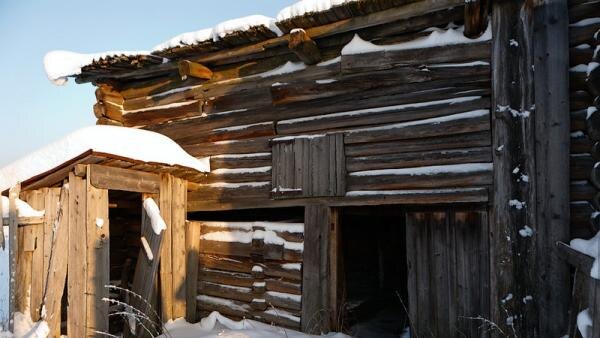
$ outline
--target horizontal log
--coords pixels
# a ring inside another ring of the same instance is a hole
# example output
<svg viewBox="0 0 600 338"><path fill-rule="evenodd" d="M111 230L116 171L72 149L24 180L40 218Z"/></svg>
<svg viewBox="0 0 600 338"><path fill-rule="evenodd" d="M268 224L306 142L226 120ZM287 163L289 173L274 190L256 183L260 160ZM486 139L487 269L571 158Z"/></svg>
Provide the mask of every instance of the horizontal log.
<svg viewBox="0 0 600 338"><path fill-rule="evenodd" d="M213 72L208 68L201 64L197 63L187 60L182 60L178 62L178 68L179 74L182 79L186 79L188 76L200 79L204 79L207 80L212 78Z"/></svg>
<svg viewBox="0 0 600 338"><path fill-rule="evenodd" d="M492 163L470 163L467 164L398 169L385 169L350 173L347 178L348 186L348 191L357 190L375 190L379 189L384 190L453 187L465 187L481 185L488 185L492 183Z"/></svg>
<svg viewBox="0 0 600 338"><path fill-rule="evenodd" d="M587 77L585 82L587 86L588 89L593 96L600 96L600 67L596 66L597 67L591 68L588 67ZM593 61L600 61L600 60L597 59Z"/></svg>
<svg viewBox="0 0 600 338"><path fill-rule="evenodd" d="M42 216L40 217L34 216L30 217L18 217L17 222L20 228L21 226L36 225L44 223L44 217ZM3 226L9 226L9 218L2 218L2 222Z"/></svg>
<svg viewBox="0 0 600 338"><path fill-rule="evenodd" d="M588 136L581 131L578 131L571 133L570 144L570 153L573 154L587 153L591 153L594 143Z"/></svg>
<svg viewBox="0 0 600 338"><path fill-rule="evenodd" d="M595 0L591 1L586 1L582 3L574 5L569 7L569 22L572 23L588 18L600 17L600 1Z"/></svg>
<svg viewBox="0 0 600 338"><path fill-rule="evenodd" d="M209 311L207 312L217 311L222 314L228 316L233 316L239 318L246 318L250 316L252 310L249 304L242 302L224 298L202 295L198 295L197 300L197 307L199 311Z"/></svg>
<svg viewBox="0 0 600 338"><path fill-rule="evenodd" d="M209 184L213 183L226 182L230 184L253 182L263 182L271 180L271 174L272 172L269 165L269 167L253 168L220 169L218 169L199 179L194 182L200 184ZM255 169L260 169L260 171L251 171ZM226 171L228 172L221 172Z"/></svg>
<svg viewBox="0 0 600 338"><path fill-rule="evenodd" d="M575 154L570 156L570 178L573 180L591 180L591 171L594 166L595 162L589 153L583 154Z"/></svg>
<svg viewBox="0 0 600 338"><path fill-rule="evenodd" d="M303 29L296 29L289 32L289 37L288 48L294 52L303 63L310 65L314 65L321 61L322 58L321 53L317 45Z"/></svg>
<svg viewBox="0 0 600 338"><path fill-rule="evenodd" d="M570 113L571 131L578 131L580 130L585 131L587 127L586 125L587 113L587 106L585 109L573 110Z"/></svg>
<svg viewBox="0 0 600 338"><path fill-rule="evenodd" d="M194 100L193 101L189 101L174 103L162 106L156 106L140 110L131 110L123 112L123 124L128 127L139 126L166 122L173 119L191 117L200 115L202 111L201 102Z"/></svg>
<svg viewBox="0 0 600 338"><path fill-rule="evenodd" d="M346 144L362 143L367 142L377 142L393 140L435 137L489 130L490 128L489 111L485 110L456 114L439 118L435 118L418 121L399 123L390 125L352 130L345 133L344 140Z"/></svg>
<svg viewBox="0 0 600 338"><path fill-rule="evenodd" d="M281 279L266 279L266 289L270 291L282 292L290 294L301 295L301 284L283 280Z"/></svg>
<svg viewBox="0 0 600 338"><path fill-rule="evenodd" d="M116 190L145 193L159 193L160 187L160 180L157 174L127 169L117 168L102 165L90 164L90 183L97 188L103 189Z"/></svg>
<svg viewBox="0 0 600 338"><path fill-rule="evenodd" d="M123 112L122 107L113 105L109 103L97 102L93 107L93 111L96 118L105 118L119 122L122 122L122 116Z"/></svg>
<svg viewBox="0 0 600 338"><path fill-rule="evenodd" d="M491 135L489 131L470 133L448 136L443 136L432 138L408 140L355 144L349 144L345 146L345 155L348 157L371 156L397 153L399 149L406 152L422 152L447 149L479 147L491 146Z"/></svg>
<svg viewBox="0 0 600 338"><path fill-rule="evenodd" d="M270 166L272 163L271 157L271 153L267 152L265 153L261 153L241 155L242 154L226 155L219 155L210 157L210 166L212 170L219 169L245 168L249 168Z"/></svg>
<svg viewBox="0 0 600 338"><path fill-rule="evenodd" d="M301 303L299 295L280 293L278 292L268 291L264 294L264 298L272 307L279 308L283 308L287 310L297 311L301 311Z"/></svg>
<svg viewBox="0 0 600 338"><path fill-rule="evenodd" d="M224 256L245 257L250 257L252 252L252 248L250 243L229 242L218 241L204 240L200 239L200 248L199 253L206 255L220 255Z"/></svg>
<svg viewBox="0 0 600 338"><path fill-rule="evenodd" d="M273 122L264 122L250 125L241 125L215 129L206 132L198 133L194 135L186 137L177 137L173 139L182 143L193 143L214 142L226 140L235 140L253 138L268 136L275 136L275 126Z"/></svg>
<svg viewBox="0 0 600 338"><path fill-rule="evenodd" d="M222 141L206 143L190 144L181 144L183 149L185 150L193 156L198 157L202 157L214 155L229 154L244 154L253 153L270 152L271 150L269 143L269 138L265 137L259 138L228 141Z"/></svg>
<svg viewBox="0 0 600 338"><path fill-rule="evenodd" d="M599 190L593 186L590 181L584 180L580 180L578 181L571 181L570 186L570 200L573 201L583 200L588 201L592 201Z"/></svg>
<svg viewBox="0 0 600 338"><path fill-rule="evenodd" d="M198 199L206 201L210 200L219 201L224 201L240 199L255 198L262 198L269 199L271 188L271 181L265 181L263 182L254 182L232 183L221 182L206 184L197 184L192 187L193 190L188 193L188 200L192 201Z"/></svg>
<svg viewBox="0 0 600 338"><path fill-rule="evenodd" d="M594 258L590 256L584 254L574 249L567 244L562 242L556 243L560 256L572 265L572 266L581 271L591 271L594 260Z"/></svg>
<svg viewBox="0 0 600 338"><path fill-rule="evenodd" d="M482 60L489 60L491 55L491 45L489 41L473 43L448 45L417 49L396 50L398 51L388 50L358 54L342 55L341 65L343 73L360 72L393 68L393 67L425 64L460 63Z"/></svg>
<svg viewBox="0 0 600 338"><path fill-rule="evenodd" d="M589 236L595 234L598 230L594 228L592 220L592 216L596 211L590 202L586 201L575 201L570 203L570 215L572 231L576 231L580 233L578 234L584 236Z"/></svg>
<svg viewBox="0 0 600 338"><path fill-rule="evenodd" d="M591 22L588 24L575 26L570 24L569 31L569 46L576 46L582 44L587 43L591 45L595 45L594 35L600 28L600 22Z"/></svg>
<svg viewBox="0 0 600 338"><path fill-rule="evenodd" d="M570 91L570 111L585 109L590 106L593 105L594 99L591 95L587 90L580 90L576 91Z"/></svg>
<svg viewBox="0 0 600 338"><path fill-rule="evenodd" d="M573 67L582 64L586 65L591 62L594 50L590 45L584 45L586 44L574 47L569 48L569 57L570 67Z"/></svg>
<svg viewBox="0 0 600 338"><path fill-rule="evenodd" d="M256 263L247 258L239 258L211 255L199 254L199 263L202 268L209 268L215 270L252 274L254 278L261 278L265 276L280 278L283 278L292 281L301 281L302 277L300 268L296 269L291 267L300 267L302 263L291 263L287 265L283 263L270 262ZM254 271L256 267L260 267L259 272Z"/></svg>
<svg viewBox="0 0 600 338"><path fill-rule="evenodd" d="M199 273L199 281L202 281L228 285L244 287L251 288L255 280L253 276L249 274L223 271L207 268L200 266Z"/></svg>
<svg viewBox="0 0 600 338"><path fill-rule="evenodd" d="M579 69L573 70L572 68L569 72L569 89L572 91L584 90L588 90L588 87L586 83L587 76L586 71L583 71Z"/></svg>
<svg viewBox="0 0 600 338"><path fill-rule="evenodd" d="M467 97L433 101L428 103L410 104L353 111L288 120L281 121L277 123L277 134L282 135L305 133L313 131L338 129L361 126L377 125L418 120L443 116L468 111L480 109L489 109L490 105L490 101L489 97L468 96Z"/></svg>
<svg viewBox="0 0 600 338"><path fill-rule="evenodd" d="M368 170L417 167L452 164L480 162L492 162L492 152L491 147L478 147L476 148L468 148L411 152L404 152L393 154L389 154L355 157L346 157L346 168L347 172L352 172Z"/></svg>
<svg viewBox="0 0 600 338"><path fill-rule="evenodd" d="M230 299L249 303L255 298L260 298L264 295L254 294L251 288L237 287L208 282L203 281L199 281L197 290L199 294L222 298Z"/></svg>

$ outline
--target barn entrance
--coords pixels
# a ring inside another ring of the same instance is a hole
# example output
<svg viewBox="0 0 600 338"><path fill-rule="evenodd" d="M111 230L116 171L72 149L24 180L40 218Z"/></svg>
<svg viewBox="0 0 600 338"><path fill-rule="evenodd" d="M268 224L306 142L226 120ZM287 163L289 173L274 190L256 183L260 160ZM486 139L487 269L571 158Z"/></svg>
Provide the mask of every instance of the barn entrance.
<svg viewBox="0 0 600 338"><path fill-rule="evenodd" d="M399 206L343 207L340 212L341 250L342 279L341 284L342 291L340 323L345 330L356 337L399 337L409 325L407 312L408 308L405 226L405 211Z"/></svg>

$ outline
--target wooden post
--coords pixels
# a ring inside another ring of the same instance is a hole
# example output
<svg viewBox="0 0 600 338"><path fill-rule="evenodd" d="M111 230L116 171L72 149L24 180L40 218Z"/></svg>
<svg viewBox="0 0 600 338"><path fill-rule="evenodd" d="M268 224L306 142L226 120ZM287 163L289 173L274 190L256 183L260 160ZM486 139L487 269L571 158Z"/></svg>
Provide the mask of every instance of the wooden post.
<svg viewBox="0 0 600 338"><path fill-rule="evenodd" d="M44 226L45 221L48 216L47 211L44 215L44 223L30 225L24 229L24 244L26 247L20 248L27 260L29 265L27 269L28 279L30 282L30 286L23 289L27 292L24 296L30 300L27 306L29 308L31 317L34 322L40 320L40 314L43 294L44 282L46 275L44 267L44 255L45 245ZM37 210L46 210L45 202L48 192L47 188L24 192L22 194L28 204Z"/></svg>
<svg viewBox="0 0 600 338"><path fill-rule="evenodd" d="M87 234L87 247L86 251L87 261L86 293L87 299L87 337L96 336L96 331L103 332L108 332L108 322L109 304L103 300L109 296L109 291L105 286L110 284L110 246L109 229L108 206L108 190L95 188L90 182L90 167L87 165L86 186L87 199L86 204L86 221L85 225Z"/></svg>
<svg viewBox="0 0 600 338"><path fill-rule="evenodd" d="M537 115L534 102L532 27L532 14L525 1L497 1L493 3L492 18L492 80L493 112L492 117L494 177L492 220L490 227L490 232L493 254L491 260L491 284L492 296L491 301L492 321L498 324L506 334L521 337L535 337L537 329L537 317L535 305L535 298L539 289L535 267L535 238L538 225L536 221L535 142L535 119ZM528 228L533 229L533 237L524 232L525 237L518 232ZM534 297L534 302L522 302L528 296Z"/></svg>
<svg viewBox="0 0 600 338"><path fill-rule="evenodd" d="M10 274L9 297L9 313L10 317L9 328L12 332L14 328L14 314L16 307L15 300L16 302L16 275L18 244L17 237L18 223L17 219L18 215L16 207L16 200L19 196L20 190L20 185L12 187L9 191L9 268Z"/></svg>
<svg viewBox="0 0 600 338"><path fill-rule="evenodd" d="M185 230L187 211L187 181L173 177L172 181L171 216L171 224L172 230L171 234L172 254L173 298L173 318L186 317L186 303L187 293L186 282L187 278L186 265L187 254L186 245L186 228Z"/></svg>
<svg viewBox="0 0 600 338"><path fill-rule="evenodd" d="M302 289L302 310L301 327L303 332L313 333L330 332L330 318L331 314L329 310L329 284L330 279L329 262L329 246L330 224L333 218L333 212L328 206L318 205L310 205L305 207L305 232L303 258Z"/></svg>
<svg viewBox="0 0 600 338"><path fill-rule="evenodd" d="M171 211L172 183L173 177L169 174L160 174L160 185L159 206L161 215L167 226L163 234L163 244L161 250L160 275L160 286L161 314L163 322L173 318L173 290L172 267L172 259L171 255L172 249L172 228Z"/></svg>
<svg viewBox="0 0 600 338"><path fill-rule="evenodd" d="M329 292L329 306L331 310L331 328L337 331L341 330L341 323L338 321L340 317L340 311L342 292L343 288L342 284L343 280L342 255L340 251L341 247L341 233L339 217L339 209L331 209L331 217L329 227L329 269L330 273L329 284L330 291Z"/></svg>
<svg viewBox="0 0 600 338"><path fill-rule="evenodd" d="M186 296L186 320L191 323L196 322L196 314L197 306L196 308L197 287L198 273L200 237L200 222L186 222L186 232L185 236L186 240L187 258L186 262L187 278L186 285L187 289Z"/></svg>
<svg viewBox="0 0 600 338"><path fill-rule="evenodd" d="M567 0L547 0L538 2L534 10L534 26L533 43L535 74L535 105L536 175L537 217L536 242L537 252L536 267L537 271L536 292L534 296L538 306L538 337L560 337L567 331L568 322L570 274L568 264L560 259L555 243L561 241L566 242L570 238L569 181L570 136L569 69L569 27Z"/></svg>
<svg viewBox="0 0 600 338"><path fill-rule="evenodd" d="M86 316L87 302L86 291L87 271L86 248L87 238L86 215L86 204L87 198L86 183L82 177L76 176L72 171L69 175L69 223L68 256L67 260L68 268L68 287L67 333L69 337L86 337L86 331L87 325Z"/></svg>

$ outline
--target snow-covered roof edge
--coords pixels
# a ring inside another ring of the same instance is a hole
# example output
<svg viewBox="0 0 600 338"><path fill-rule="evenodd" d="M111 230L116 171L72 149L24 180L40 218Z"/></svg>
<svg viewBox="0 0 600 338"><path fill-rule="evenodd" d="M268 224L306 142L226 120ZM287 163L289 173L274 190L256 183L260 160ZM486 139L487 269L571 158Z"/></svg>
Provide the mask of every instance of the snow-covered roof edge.
<svg viewBox="0 0 600 338"><path fill-rule="evenodd" d="M14 185L55 169L65 163L70 161L91 150L95 152L109 154L138 161L185 167L201 172L210 172L209 158L194 158L186 152L173 140L161 134L145 130L112 126L92 126L77 130L63 138L44 147L0 169L0 191L4 191Z"/></svg>

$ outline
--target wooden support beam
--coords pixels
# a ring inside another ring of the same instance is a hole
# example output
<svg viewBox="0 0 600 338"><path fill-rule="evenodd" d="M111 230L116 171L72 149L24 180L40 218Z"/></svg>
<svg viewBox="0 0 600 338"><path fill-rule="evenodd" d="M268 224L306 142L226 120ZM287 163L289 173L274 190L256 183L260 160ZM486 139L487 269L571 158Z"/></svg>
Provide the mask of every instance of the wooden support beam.
<svg viewBox="0 0 600 338"><path fill-rule="evenodd" d="M330 293L329 283L330 283L329 247L330 243L330 224L335 218L334 211L327 206L321 205L315 205L305 207L305 232L303 258L303 274L302 281L303 285L302 300L302 320L301 324L303 332L311 333L329 332L331 320L329 311Z"/></svg>
<svg viewBox="0 0 600 338"><path fill-rule="evenodd" d="M109 297L109 291L105 286L110 284L110 239L108 209L108 190L94 187L90 182L91 172L91 167L87 166L86 195L87 193L85 225L87 236L86 247L86 263L87 267L85 283L86 283L87 310L86 331L87 336L95 336L97 331L104 332L108 332L109 315L109 303L103 300Z"/></svg>
<svg viewBox="0 0 600 338"><path fill-rule="evenodd" d="M85 180L71 172L69 176L69 242L67 263L68 267L68 284L67 289L68 295L67 322L67 334L71 337L86 337L87 317L86 319L87 303L86 290L87 272L86 245L87 241L86 210L87 193Z"/></svg>
<svg viewBox="0 0 600 338"><path fill-rule="evenodd" d="M213 77L213 72L205 66L201 64L187 60L183 60L178 62L178 68L179 74L184 81L188 76L196 78L209 80Z"/></svg>
<svg viewBox="0 0 600 338"><path fill-rule="evenodd" d="M186 261L186 271L187 276L186 285L187 288L186 293L186 320L191 323L196 322L196 314L197 306L196 302L199 261L199 251L201 224L200 222L186 222L186 235L185 233L187 254Z"/></svg>
<svg viewBox="0 0 600 338"><path fill-rule="evenodd" d="M173 314L174 318L186 317L186 297L187 290L186 283L187 279L186 264L187 259L186 254L186 239L187 199L187 182L179 178L173 177L171 191L172 195L171 200L171 229L172 227L171 237L172 249L171 247L173 286Z"/></svg>
<svg viewBox="0 0 600 338"><path fill-rule="evenodd" d="M160 286L161 314L163 323L173 318L173 292L172 239L172 214L171 210L172 188L173 175L168 174L160 174L160 185L159 206L161 215L167 226L163 234L164 238L161 253L160 274L159 272Z"/></svg>
<svg viewBox="0 0 600 338"><path fill-rule="evenodd" d="M464 13L464 36L468 37L473 39L478 37L486 30L488 25L489 5L489 0L475 0L465 2Z"/></svg>
<svg viewBox="0 0 600 338"><path fill-rule="evenodd" d="M90 169L89 177L91 184L95 187L100 189L119 190L144 193L158 193L160 186L160 179L157 174L133 170L100 165L94 165L89 165Z"/></svg>
<svg viewBox="0 0 600 338"><path fill-rule="evenodd" d="M294 29L290 32L289 37L288 48L294 52L305 64L309 65L313 65L319 63L322 59L320 51L316 43L309 36L304 29L298 28L299 29Z"/></svg>
<svg viewBox="0 0 600 338"><path fill-rule="evenodd" d="M536 190L535 179L523 183L513 172L518 169L518 173L527 175L532 179L536 175L535 157L535 119L537 115L534 107L533 40L532 14L525 1L518 1L495 1L492 5L492 94L494 111L492 118L494 178L492 217L490 224L491 262L491 297L492 321L498 324L502 331L521 337L530 337L536 335L538 323L535 302L536 294L539 289L537 281L535 238L518 234L525 224L537 232L536 207ZM526 304L521 300L528 296L534 296L534 302Z"/></svg>
<svg viewBox="0 0 600 338"><path fill-rule="evenodd" d="M538 329L537 333L541 337L562 336L568 328L568 306L571 296L569 291L570 279L569 267L559 257L555 244L559 241L566 241L570 238L569 183L565 178L570 177L569 158L570 148L569 85L566 80L569 76L569 21L567 0L548 0L535 3L533 22L534 26L533 38L535 99L535 158L536 222L538 226L535 233L537 253L536 261L535 302L537 306Z"/></svg>

